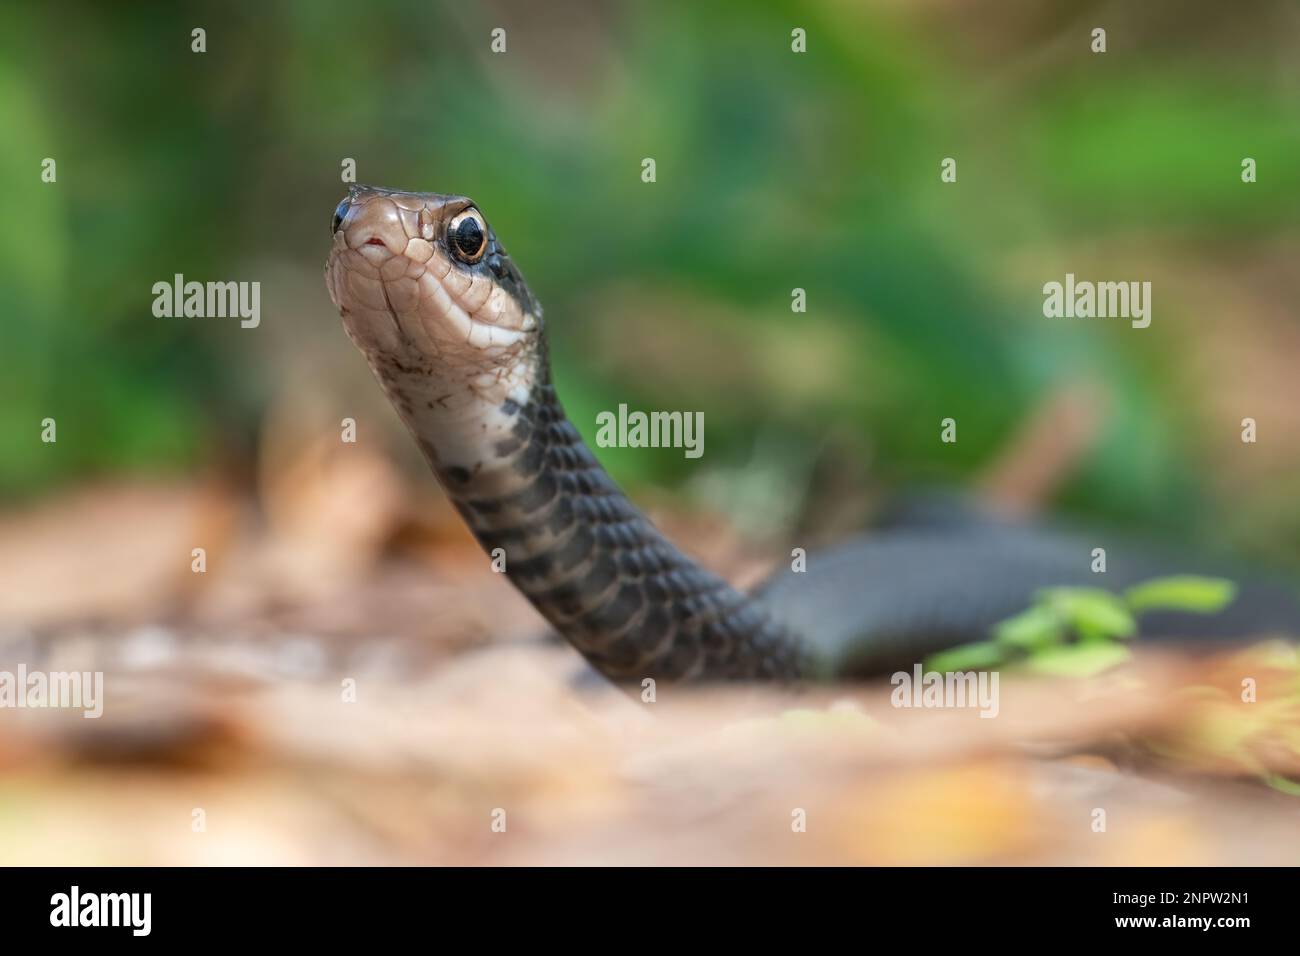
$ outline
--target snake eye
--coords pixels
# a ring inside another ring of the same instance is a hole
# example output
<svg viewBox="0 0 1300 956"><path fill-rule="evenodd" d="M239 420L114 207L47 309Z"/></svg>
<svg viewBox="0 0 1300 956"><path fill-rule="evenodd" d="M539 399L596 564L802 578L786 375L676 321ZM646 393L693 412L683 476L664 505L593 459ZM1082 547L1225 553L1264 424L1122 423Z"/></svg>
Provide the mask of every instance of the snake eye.
<svg viewBox="0 0 1300 956"><path fill-rule="evenodd" d="M344 198L336 208L332 221L331 230L331 234L336 233L342 223L344 217L348 211L350 206L350 199Z"/></svg>
<svg viewBox="0 0 1300 956"><path fill-rule="evenodd" d="M477 209L469 208L455 216L448 226L447 239L448 245L457 259L468 264L477 263L485 253L487 245L487 230L485 221Z"/></svg>

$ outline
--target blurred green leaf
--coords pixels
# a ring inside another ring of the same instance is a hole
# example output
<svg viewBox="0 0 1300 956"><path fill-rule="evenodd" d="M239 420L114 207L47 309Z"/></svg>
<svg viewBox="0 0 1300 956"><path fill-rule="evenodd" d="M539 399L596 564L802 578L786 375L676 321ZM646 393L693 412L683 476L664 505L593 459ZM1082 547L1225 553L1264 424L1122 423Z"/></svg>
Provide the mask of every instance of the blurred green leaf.
<svg viewBox="0 0 1300 956"><path fill-rule="evenodd" d="M927 659L924 666L927 671L935 671L943 673L985 669L998 666L1002 663L1006 653L1005 648L992 641L970 643L949 649L934 655Z"/></svg>
<svg viewBox="0 0 1300 956"><path fill-rule="evenodd" d="M1040 600L1057 613L1086 641L1130 637L1137 633L1137 622L1123 601L1112 593L1099 588L1071 588L1047 588L1041 594Z"/></svg>
<svg viewBox="0 0 1300 956"><path fill-rule="evenodd" d="M1132 611L1139 614L1150 610L1178 610L1206 614L1218 613L1235 599L1237 588L1236 583L1225 579L1188 575L1154 579L1132 587L1124 593L1124 600Z"/></svg>
<svg viewBox="0 0 1300 956"><path fill-rule="evenodd" d="M994 639L998 644L1027 649L1033 649L1060 642L1065 637L1064 620L1055 607L1039 603L1034 605L1022 612L999 623L994 630Z"/></svg>
<svg viewBox="0 0 1300 956"><path fill-rule="evenodd" d="M1285 794L1292 796L1300 797L1300 783L1279 775L1269 774L1264 776L1265 783L1270 787Z"/></svg>
<svg viewBox="0 0 1300 956"><path fill-rule="evenodd" d="M1026 666L1032 672L1048 676L1075 677L1086 677L1094 675L1129 660L1132 655L1128 646L1110 641L1090 641L1082 644L1047 649L1037 653L1028 660Z"/></svg>

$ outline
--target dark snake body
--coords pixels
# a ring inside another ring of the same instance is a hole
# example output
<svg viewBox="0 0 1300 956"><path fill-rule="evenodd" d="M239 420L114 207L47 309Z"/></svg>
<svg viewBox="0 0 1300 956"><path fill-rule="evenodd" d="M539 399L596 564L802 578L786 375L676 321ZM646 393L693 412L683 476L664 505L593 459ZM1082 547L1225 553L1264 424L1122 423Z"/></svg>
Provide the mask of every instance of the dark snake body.
<svg viewBox="0 0 1300 956"><path fill-rule="evenodd" d="M1077 532L979 519L976 514L930 527L920 523L853 538L824 552L813 552L805 572L780 571L753 595L743 594L681 553L628 499L591 452L566 416L548 376L523 406L507 405L516 422L510 440L495 447L501 465L517 482L511 490L484 496L474 474L433 466L449 496L486 553L504 552L506 575L552 625L603 674L617 682L804 678L816 676L868 676L910 666L932 652L987 637L993 625L1029 606L1039 588L1065 585L1122 588L1175 572L1242 576L1243 569L1115 542L1105 575L1090 571L1092 542ZM1300 606L1283 581L1246 580L1233 607L1215 616L1166 612L1146 617L1142 633L1146 639L1184 638L1213 641L1292 631L1300 622Z"/></svg>
<svg viewBox="0 0 1300 956"><path fill-rule="evenodd" d="M938 649L985 638L993 624L1029 606L1037 589L1052 585L1099 585L1115 590L1158 575L1199 572L1229 576L1243 585L1236 603L1217 615L1164 614L1143 620L1143 636L1233 637L1300 632L1300 606L1292 585L1173 554L1154 554L1116 539L977 519L917 521L809 555L806 573L784 570L751 597L686 557L633 506L597 461L564 413L552 383L541 310L497 237L465 197L354 187L334 215L334 246L326 269L327 284L349 332L467 524L490 557L505 557L504 573L548 621L603 674L618 682L811 678L865 674L910 667ZM1092 549L1106 546L1111 564L1105 575L1091 573ZM480 225L467 232L477 257L464 258L459 229L468 216Z"/></svg>
<svg viewBox="0 0 1300 956"><path fill-rule="evenodd" d="M516 420L510 439L496 445L501 464L517 479L517 488L488 496L477 490L476 476L462 470L448 473L434 466L456 507L487 553L502 549L506 575L548 621L600 671L616 681L708 679L793 679L804 674L809 664L806 645L748 598L686 557L633 506L595 458L565 414L548 378L534 387L529 402L505 408Z"/></svg>

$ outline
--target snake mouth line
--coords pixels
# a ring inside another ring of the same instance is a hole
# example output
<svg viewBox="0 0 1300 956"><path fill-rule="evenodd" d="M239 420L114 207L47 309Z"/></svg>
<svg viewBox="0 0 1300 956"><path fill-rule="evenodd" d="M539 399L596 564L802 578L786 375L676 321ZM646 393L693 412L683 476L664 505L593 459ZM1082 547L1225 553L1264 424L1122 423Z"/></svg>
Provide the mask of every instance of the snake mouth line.
<svg viewBox="0 0 1300 956"><path fill-rule="evenodd" d="M435 314L419 309L403 313L395 304L390 284L393 280L383 277L383 264L397 257L410 264L409 258L398 254L378 256L364 252L370 246L378 246L389 252L386 243L378 237L372 237L351 250L377 268L376 284L382 297L384 307L371 309L372 322L387 321L395 339L403 349L411 349L429 359L440 357L448 339L486 354L494 354L517 346L537 329L535 316L523 315L519 329L494 322L486 315L470 313L456 296L449 293L438 283L446 306ZM349 309L346 319L351 323L365 323L362 313ZM349 271L348 263L344 260L337 263L337 268ZM416 323L418 330L413 330L407 323ZM384 319L379 319L378 312L384 313ZM345 306L349 303L345 299L339 304Z"/></svg>
<svg viewBox="0 0 1300 956"><path fill-rule="evenodd" d="M409 348L412 344L410 338L402 327L388 291L387 284L381 281L380 285L386 305L385 314L391 323L399 341L403 342ZM373 238L370 243L376 242ZM383 244L381 239L379 244Z"/></svg>

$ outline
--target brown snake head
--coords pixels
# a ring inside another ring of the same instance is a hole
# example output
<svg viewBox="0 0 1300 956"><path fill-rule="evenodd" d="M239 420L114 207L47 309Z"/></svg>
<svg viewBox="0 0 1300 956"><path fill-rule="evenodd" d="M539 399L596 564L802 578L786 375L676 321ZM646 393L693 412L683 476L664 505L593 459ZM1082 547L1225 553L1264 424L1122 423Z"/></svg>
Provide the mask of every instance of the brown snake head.
<svg viewBox="0 0 1300 956"><path fill-rule="evenodd" d="M469 198L452 195L402 192L357 185L339 205L332 221L333 242L326 268L327 287L350 336L386 384L405 370L419 371L428 388L419 389L423 398L451 411L481 400L498 406L509 397L524 398L540 368L541 309L481 212Z"/></svg>

